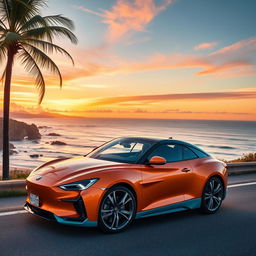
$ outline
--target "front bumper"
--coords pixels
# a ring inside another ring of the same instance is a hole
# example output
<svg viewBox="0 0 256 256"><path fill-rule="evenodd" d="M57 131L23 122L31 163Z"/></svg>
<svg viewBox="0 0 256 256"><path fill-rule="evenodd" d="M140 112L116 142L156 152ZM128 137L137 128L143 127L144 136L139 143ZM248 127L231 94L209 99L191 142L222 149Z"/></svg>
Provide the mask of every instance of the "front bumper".
<svg viewBox="0 0 256 256"><path fill-rule="evenodd" d="M73 222L82 224L86 219L92 223L96 223L98 219L98 215L99 203L104 193L104 191L99 188L91 187L85 190L81 191L66 191L53 184L48 184L50 179L45 176L43 180L35 181L27 180L27 191L28 195L26 201L28 203L31 205L30 198L30 194L38 195L39 199L39 205L37 208L44 210L53 214L62 219L58 219L58 222L72 224ZM53 218L54 220L57 218Z"/></svg>
<svg viewBox="0 0 256 256"><path fill-rule="evenodd" d="M58 216L53 213L49 211L47 211L31 205L30 203L26 202L24 206L24 209L33 214L34 215L35 215L48 220L57 222L63 224L75 226L90 227L96 227L97 225L97 221L89 221L88 218L72 217L73 218L67 217L62 217Z"/></svg>

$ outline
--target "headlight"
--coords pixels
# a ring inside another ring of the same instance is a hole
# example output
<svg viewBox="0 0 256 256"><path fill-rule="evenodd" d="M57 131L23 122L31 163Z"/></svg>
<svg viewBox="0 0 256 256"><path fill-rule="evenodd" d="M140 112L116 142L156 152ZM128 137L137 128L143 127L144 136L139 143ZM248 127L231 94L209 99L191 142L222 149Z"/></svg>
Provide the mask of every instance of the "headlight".
<svg viewBox="0 0 256 256"><path fill-rule="evenodd" d="M64 190L75 191L79 191L84 190L88 188L93 185L93 184L99 180L100 179L97 178L93 179L89 179L75 182L66 184L64 185L59 186L60 188Z"/></svg>

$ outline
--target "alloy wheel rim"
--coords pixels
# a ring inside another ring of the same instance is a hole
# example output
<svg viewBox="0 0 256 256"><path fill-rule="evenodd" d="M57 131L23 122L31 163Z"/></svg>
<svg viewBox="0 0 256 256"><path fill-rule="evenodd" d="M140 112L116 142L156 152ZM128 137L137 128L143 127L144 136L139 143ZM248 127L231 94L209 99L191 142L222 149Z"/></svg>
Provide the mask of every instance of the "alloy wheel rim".
<svg viewBox="0 0 256 256"><path fill-rule="evenodd" d="M127 191L123 190L114 190L106 196L102 204L101 210L100 215L101 213L101 218L104 224L108 229L113 230L119 230L126 226L130 221L133 216L135 207L133 198L132 197Z"/></svg>
<svg viewBox="0 0 256 256"><path fill-rule="evenodd" d="M206 190L204 195L204 199L208 210L211 211L215 211L221 205L223 194L223 187L221 182L215 179L212 179L207 185Z"/></svg>

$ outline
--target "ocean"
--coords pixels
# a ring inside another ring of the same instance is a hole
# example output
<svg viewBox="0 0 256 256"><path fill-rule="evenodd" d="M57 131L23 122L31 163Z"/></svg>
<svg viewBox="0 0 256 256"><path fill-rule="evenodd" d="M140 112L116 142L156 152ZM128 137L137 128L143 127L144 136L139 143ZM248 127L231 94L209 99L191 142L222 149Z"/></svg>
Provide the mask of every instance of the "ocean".
<svg viewBox="0 0 256 256"><path fill-rule="evenodd" d="M24 119L17 119L17 120L35 124L44 127L39 130L43 137L38 142L25 140L18 142L12 142L15 146L18 153L10 156L10 166L20 167L33 168L45 162L55 158L84 155L94 148L115 137L128 136L141 136L162 137L166 138L171 137L175 139L182 140L192 143L219 159L231 160L240 157L243 153L256 152L256 122L242 121L183 120L135 119L73 118L42 118ZM67 143L67 145L51 145L50 143L57 140ZM54 132L62 135L57 137L47 135ZM31 154L38 154L42 156L36 158L30 158Z"/></svg>

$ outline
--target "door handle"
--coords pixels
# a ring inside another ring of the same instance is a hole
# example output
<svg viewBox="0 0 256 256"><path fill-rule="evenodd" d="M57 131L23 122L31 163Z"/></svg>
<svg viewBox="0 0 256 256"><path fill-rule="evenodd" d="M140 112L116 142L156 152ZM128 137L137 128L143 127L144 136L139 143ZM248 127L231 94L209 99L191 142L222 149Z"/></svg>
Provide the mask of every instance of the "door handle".
<svg viewBox="0 0 256 256"><path fill-rule="evenodd" d="M184 172L188 172L191 171L191 170L187 168L184 168L180 171Z"/></svg>

